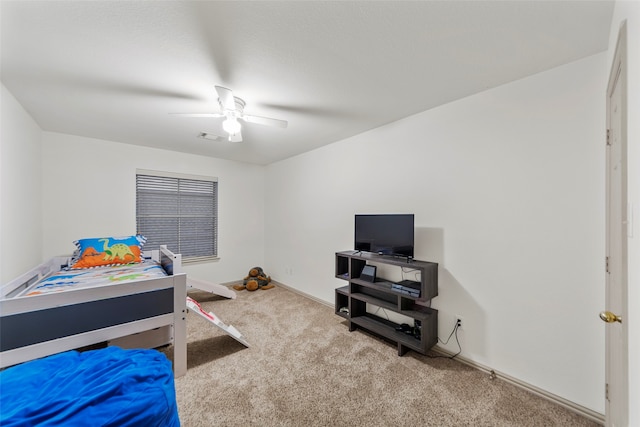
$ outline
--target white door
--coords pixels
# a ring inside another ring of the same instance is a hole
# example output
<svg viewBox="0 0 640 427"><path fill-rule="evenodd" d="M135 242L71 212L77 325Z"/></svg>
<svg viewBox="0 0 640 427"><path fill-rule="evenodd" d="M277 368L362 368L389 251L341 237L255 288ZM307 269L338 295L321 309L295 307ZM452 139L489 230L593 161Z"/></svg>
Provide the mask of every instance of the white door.
<svg viewBox="0 0 640 427"><path fill-rule="evenodd" d="M626 95L627 91L626 74L626 24L620 30L607 91L607 142L606 189L606 270L606 308L599 316L607 323L605 335L606 344L605 405L606 425L621 427L628 426L628 366L627 321L627 228L626 224L627 206L626 133Z"/></svg>

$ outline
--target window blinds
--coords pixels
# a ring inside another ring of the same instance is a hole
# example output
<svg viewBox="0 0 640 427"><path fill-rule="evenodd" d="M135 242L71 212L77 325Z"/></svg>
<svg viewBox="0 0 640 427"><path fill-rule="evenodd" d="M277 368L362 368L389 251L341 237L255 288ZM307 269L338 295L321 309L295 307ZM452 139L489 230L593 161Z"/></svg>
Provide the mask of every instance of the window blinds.
<svg viewBox="0 0 640 427"><path fill-rule="evenodd" d="M145 247L153 249L163 244L176 253L181 253L184 261L193 261L217 257L217 179L205 180L144 174L136 174L136 192L137 196L136 213L138 232L148 238Z"/></svg>

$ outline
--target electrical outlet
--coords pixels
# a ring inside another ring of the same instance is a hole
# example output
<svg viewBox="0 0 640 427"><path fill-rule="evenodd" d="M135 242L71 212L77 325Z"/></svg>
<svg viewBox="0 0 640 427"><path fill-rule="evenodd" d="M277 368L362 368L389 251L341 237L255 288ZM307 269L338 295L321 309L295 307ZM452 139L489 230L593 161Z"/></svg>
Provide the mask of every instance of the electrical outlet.
<svg viewBox="0 0 640 427"><path fill-rule="evenodd" d="M458 328L458 329L462 329L464 324L464 320L462 316L456 315L457 322L456 324Z"/></svg>

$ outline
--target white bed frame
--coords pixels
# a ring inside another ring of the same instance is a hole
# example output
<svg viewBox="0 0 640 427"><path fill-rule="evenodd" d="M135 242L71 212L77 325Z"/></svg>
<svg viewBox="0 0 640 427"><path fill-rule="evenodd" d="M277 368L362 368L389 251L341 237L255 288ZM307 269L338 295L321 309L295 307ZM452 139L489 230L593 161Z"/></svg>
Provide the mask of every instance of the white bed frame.
<svg viewBox="0 0 640 427"><path fill-rule="evenodd" d="M109 341L123 337L168 326L172 329L174 377L184 376L187 369L186 330L186 300L187 278L183 272L181 255L172 253L166 246L161 246L160 250L145 252L145 256L161 263L169 276L126 283L86 288L72 289L67 291L31 296L16 296L29 286L66 265L68 258L60 257L53 258L0 288L0 369L9 366L61 352Z"/></svg>

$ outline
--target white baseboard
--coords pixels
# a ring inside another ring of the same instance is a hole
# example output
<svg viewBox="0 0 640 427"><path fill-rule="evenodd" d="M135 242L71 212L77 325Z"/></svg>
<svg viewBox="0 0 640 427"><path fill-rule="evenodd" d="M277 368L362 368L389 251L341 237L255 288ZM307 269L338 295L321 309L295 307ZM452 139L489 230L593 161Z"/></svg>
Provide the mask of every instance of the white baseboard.
<svg viewBox="0 0 640 427"><path fill-rule="evenodd" d="M274 281L272 281L272 283L278 286L280 286L287 289L304 297L312 300L328 307L333 308L334 308L334 304L323 300L291 287L280 282Z"/></svg>
<svg viewBox="0 0 640 427"><path fill-rule="evenodd" d="M487 373L489 375L494 375L496 379L500 379L519 387L559 405L593 421L598 423L604 425L605 421L605 415L598 412L577 404L554 394L503 373L490 368L465 357L457 355L455 360ZM446 356L451 356L454 354L437 345L432 348L433 351Z"/></svg>

